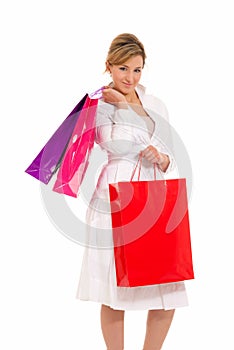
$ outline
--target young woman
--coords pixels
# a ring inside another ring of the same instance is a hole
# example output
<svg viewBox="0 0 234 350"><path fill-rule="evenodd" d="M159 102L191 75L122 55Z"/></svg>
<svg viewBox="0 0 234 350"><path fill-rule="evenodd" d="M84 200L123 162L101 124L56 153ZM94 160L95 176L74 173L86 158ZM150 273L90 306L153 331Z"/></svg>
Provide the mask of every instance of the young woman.
<svg viewBox="0 0 234 350"><path fill-rule="evenodd" d="M163 103L156 97L146 94L145 88L139 83L145 63L146 56L143 44L132 34L125 33L117 36L111 43L106 61L106 71L110 73L112 80L110 84L103 89L103 97L98 106L97 112L95 141L107 154L107 162L102 169L87 212L87 246L85 250L77 297L82 300L91 300L101 304L101 324L103 336L108 350L124 350L124 310L148 310L146 333L143 348L145 350L157 350L161 349L173 318L175 308L187 305L187 297L184 282L162 284L137 287L117 287L116 280L111 225L110 203L108 188L108 184L120 181L129 181L140 154L142 158L141 180L154 180L154 162L158 170L156 178L161 178L173 169L175 163L166 144L162 140L157 133L157 121L161 118L167 120L167 110Z"/></svg>

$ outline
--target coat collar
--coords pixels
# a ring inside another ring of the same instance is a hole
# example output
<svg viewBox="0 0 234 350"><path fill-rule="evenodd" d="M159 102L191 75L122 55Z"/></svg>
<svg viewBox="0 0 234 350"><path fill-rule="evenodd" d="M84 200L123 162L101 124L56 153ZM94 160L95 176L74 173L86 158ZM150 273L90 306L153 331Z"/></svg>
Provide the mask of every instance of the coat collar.
<svg viewBox="0 0 234 350"><path fill-rule="evenodd" d="M138 84L135 89L140 99L141 100L142 100L145 94L146 89L145 86L144 86L140 84Z"/></svg>

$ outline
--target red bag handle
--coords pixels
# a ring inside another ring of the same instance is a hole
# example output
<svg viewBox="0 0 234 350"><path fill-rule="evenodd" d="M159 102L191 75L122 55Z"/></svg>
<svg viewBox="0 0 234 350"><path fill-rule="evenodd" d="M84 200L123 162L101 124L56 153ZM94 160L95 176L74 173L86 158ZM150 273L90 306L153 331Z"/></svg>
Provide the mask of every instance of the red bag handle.
<svg viewBox="0 0 234 350"><path fill-rule="evenodd" d="M143 158L140 152L135 168L134 167L132 175L130 181L131 183L132 181L134 176L137 168L138 166L139 163L139 168L137 181L141 180L140 179L140 175L142 163L142 158ZM156 163L154 163L154 180L156 180Z"/></svg>

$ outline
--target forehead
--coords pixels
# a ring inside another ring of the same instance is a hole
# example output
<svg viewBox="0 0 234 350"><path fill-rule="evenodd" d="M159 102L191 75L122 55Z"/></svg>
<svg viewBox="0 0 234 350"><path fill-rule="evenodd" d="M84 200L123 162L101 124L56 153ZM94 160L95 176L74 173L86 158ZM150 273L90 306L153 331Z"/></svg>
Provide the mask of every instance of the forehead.
<svg viewBox="0 0 234 350"><path fill-rule="evenodd" d="M142 67L143 65L143 60L142 56L138 55L136 56L134 56L125 61L122 65L127 66L131 68L138 67Z"/></svg>

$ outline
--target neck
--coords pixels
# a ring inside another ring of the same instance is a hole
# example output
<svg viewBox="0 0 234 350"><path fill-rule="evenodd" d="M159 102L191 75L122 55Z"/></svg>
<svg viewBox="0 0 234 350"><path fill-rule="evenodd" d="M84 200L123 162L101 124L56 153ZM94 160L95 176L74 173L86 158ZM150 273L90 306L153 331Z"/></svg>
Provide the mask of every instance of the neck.
<svg viewBox="0 0 234 350"><path fill-rule="evenodd" d="M125 95L125 97L128 103L136 103L138 101L138 97L135 91L135 90L129 94Z"/></svg>

